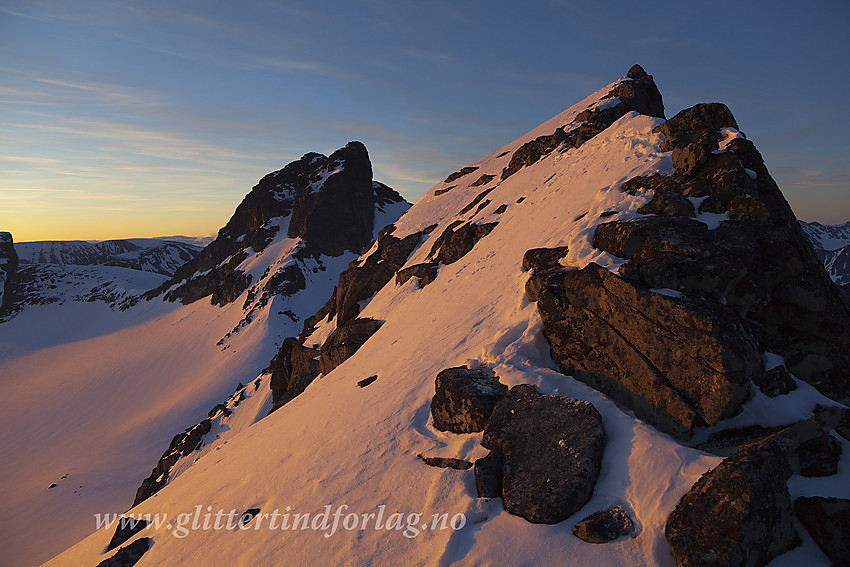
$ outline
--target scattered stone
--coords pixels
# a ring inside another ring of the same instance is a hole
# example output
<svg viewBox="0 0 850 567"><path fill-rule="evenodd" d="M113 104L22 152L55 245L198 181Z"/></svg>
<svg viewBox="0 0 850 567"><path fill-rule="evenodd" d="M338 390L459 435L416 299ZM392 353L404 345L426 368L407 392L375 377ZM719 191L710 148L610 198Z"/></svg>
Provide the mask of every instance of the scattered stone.
<svg viewBox="0 0 850 567"><path fill-rule="evenodd" d="M149 549L153 544L152 538L141 538L122 548L115 554L111 557L99 563L97 567L133 567Z"/></svg>
<svg viewBox="0 0 850 567"><path fill-rule="evenodd" d="M802 443L798 451L801 475L807 477L819 477L832 476L838 472L838 464L842 449L842 444L828 433Z"/></svg>
<svg viewBox="0 0 850 567"><path fill-rule="evenodd" d="M435 190L434 195L437 196L444 194L448 192L456 186L454 185L441 189L439 189Z"/></svg>
<svg viewBox="0 0 850 567"><path fill-rule="evenodd" d="M248 509L239 517L239 526L245 526L259 514L261 509L258 507Z"/></svg>
<svg viewBox="0 0 850 567"><path fill-rule="evenodd" d="M599 217L602 218L606 218L617 214L618 211L605 211L601 213L600 213Z"/></svg>
<svg viewBox="0 0 850 567"><path fill-rule="evenodd" d="M455 458L437 457L428 457L418 454L417 457L424 461L427 465L440 468L450 468L458 470L467 470L473 467L473 463L463 460Z"/></svg>
<svg viewBox="0 0 850 567"><path fill-rule="evenodd" d="M459 211L458 216L462 216L471 210L477 205L490 193L495 189L495 186L481 192L468 204L464 208Z"/></svg>
<svg viewBox="0 0 850 567"><path fill-rule="evenodd" d="M518 204L522 203L525 199L524 195L523 197L519 197L516 202Z"/></svg>
<svg viewBox="0 0 850 567"><path fill-rule="evenodd" d="M797 545L798 537L794 529L791 499L786 484L792 473L787 457L787 448L776 438L748 446L704 474L684 496L669 517L665 529L665 534L679 567L701 566L766 565L774 558Z"/></svg>
<svg viewBox="0 0 850 567"><path fill-rule="evenodd" d="M378 377L377 375L373 375L373 376L368 377L357 382L357 385L361 388L363 388L371 384L376 381Z"/></svg>
<svg viewBox="0 0 850 567"><path fill-rule="evenodd" d="M144 519L139 519L123 516L119 518L116 530L105 551L109 551L118 547L127 541L134 535L146 529L151 523Z"/></svg>
<svg viewBox="0 0 850 567"><path fill-rule="evenodd" d="M465 366L445 369L438 373L435 382L435 394L431 402L430 409L435 429L457 433L470 433L484 430L496 404L507 392L509 388L500 382L492 370L486 368L470 369Z"/></svg>
<svg viewBox="0 0 850 567"><path fill-rule="evenodd" d="M502 214L507 211L508 205L506 204L501 204L496 210L495 208L494 214Z"/></svg>
<svg viewBox="0 0 850 567"><path fill-rule="evenodd" d="M797 517L821 549L835 566L843 566L850 565L850 500L837 498L817 497L805 497L794 500L794 511Z"/></svg>
<svg viewBox="0 0 850 567"><path fill-rule="evenodd" d="M795 381L784 366L778 366L764 373L762 377L754 377L753 381L759 388L761 392L770 397L775 397L781 395L787 394L797 388Z"/></svg>
<svg viewBox="0 0 850 567"><path fill-rule="evenodd" d="M596 512L576 524L572 530L575 536L589 543L604 544L626 536L634 536L636 532L635 522L627 510L621 506L617 506L608 510Z"/></svg>
<svg viewBox="0 0 850 567"><path fill-rule="evenodd" d="M502 496L503 460L502 454L498 451L491 451L487 456L477 459L474 464L475 482L478 495L479 498L497 498Z"/></svg>
<svg viewBox="0 0 850 567"><path fill-rule="evenodd" d="M48 488L48 490L54 488L58 486L56 483L52 483Z"/></svg>
<svg viewBox="0 0 850 567"><path fill-rule="evenodd" d="M606 441L600 414L589 402L539 393L533 385L519 385L512 388L496 407L484 431L482 445L492 451L500 451L504 457L502 494L506 510L531 522L552 524L562 521L576 512L590 499L600 468Z"/></svg>

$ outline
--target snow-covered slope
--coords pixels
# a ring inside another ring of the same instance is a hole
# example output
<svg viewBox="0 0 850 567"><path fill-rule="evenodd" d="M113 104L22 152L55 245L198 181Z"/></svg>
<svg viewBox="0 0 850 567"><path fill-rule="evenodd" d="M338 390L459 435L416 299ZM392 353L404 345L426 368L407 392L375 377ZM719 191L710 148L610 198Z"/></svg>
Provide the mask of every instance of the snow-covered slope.
<svg viewBox="0 0 850 567"><path fill-rule="evenodd" d="M0 446L3 450L0 528L0 554L3 565L34 565L44 561L93 531L94 514L128 509L135 491L174 434L195 424L217 403L227 400L239 383L251 383L266 366L285 336L299 333L303 319L316 311L331 292L339 274L357 253L295 255L309 247L308 239L288 237L288 212L271 210L268 221L276 227L262 250L246 249L235 267L251 285L233 292L231 300L217 306L207 297L184 305L153 294L145 301L140 294L167 282L167 276L120 267L31 264L21 292L43 298L0 325L0 393L9 401L0 417ZM367 239L380 230L373 222L393 222L410 206L387 187L372 182L370 169L366 180L369 214ZM252 422L268 412L261 398L269 391L251 391L242 407L256 410L252 418L243 410L238 417ZM299 286L287 286L282 274L292 274L297 265Z"/></svg>
<svg viewBox="0 0 850 567"><path fill-rule="evenodd" d="M360 305L359 317L383 321L383 325L353 356L309 385L305 391L267 417L256 421L268 400L261 392L268 388L269 375L264 372L241 381L251 390L256 377L261 386L238 406L228 400L229 416L214 414L213 431L200 451L179 463L179 474L162 490L133 509L132 514L158 516L161 524L135 537L150 537L153 543L138 565L218 565L222 564L425 565L536 565L568 562L577 565L669 565L673 561L662 531L669 513L694 482L721 459L684 446L638 420L602 394L558 372L541 333L540 317L523 292L528 276L521 268L523 253L532 248L569 245L565 265L581 267L592 261L614 270L623 261L591 246L593 231L600 222L637 217L637 209L651 200L651 192L622 193L618 187L633 176L672 171L671 155L659 149L660 136L652 130L664 120L630 111L577 147L559 146L506 176L515 152L542 136L579 131L589 108L603 111L614 106L607 94L630 79L623 78L586 98L538 128L437 184L398 221L392 235L401 238L422 231L421 241L405 265L424 264L440 252L439 238L451 227L497 223L457 260L440 264L435 279L422 288L416 276L399 285L393 280ZM465 364L491 367L504 384L535 383L543 392L591 401L602 415L608 443L594 495L578 514L556 525L535 525L504 511L500 500L477 499L473 471L431 468L417 454L474 460L485 455L480 434L451 434L434 429L429 412L436 374L442 369ZM808 417L817 402L833 404L803 382L797 390L777 400L756 392L739 416L717 427L771 421L775 424ZM585 543L570 534L577 519L618 503L633 511L639 523L638 536L601 546ZM115 529L99 530L47 564L54 565L96 564L110 555L103 552ZM794 496L827 492L848 497L849 445L843 440L844 452L839 476L824 480L794 477L790 487ZM827 564L806 534L802 546L779 561ZM242 529L225 527L227 518L255 508L261 513ZM322 343L336 325L328 318L308 340ZM725 219L705 213L698 219L714 227ZM357 387L361 379L377 376L367 387ZM443 513L454 525L439 522Z"/></svg>

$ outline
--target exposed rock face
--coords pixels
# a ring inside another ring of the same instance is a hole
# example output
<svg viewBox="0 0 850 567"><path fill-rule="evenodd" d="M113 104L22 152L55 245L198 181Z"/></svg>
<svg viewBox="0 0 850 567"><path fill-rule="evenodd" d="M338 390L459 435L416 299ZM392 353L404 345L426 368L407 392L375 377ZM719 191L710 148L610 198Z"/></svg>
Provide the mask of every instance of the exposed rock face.
<svg viewBox="0 0 850 567"><path fill-rule="evenodd" d="M153 544L152 538L141 538L122 548L112 556L99 563L97 567L131 567L137 563L141 558L150 548Z"/></svg>
<svg viewBox="0 0 850 567"><path fill-rule="evenodd" d="M489 223L481 224L469 223L465 224L461 221L455 221L447 227L444 231L435 241L430 252L429 257L443 264L451 264L459 260L469 252L479 240L491 232L498 223Z"/></svg>
<svg viewBox="0 0 850 567"><path fill-rule="evenodd" d="M456 180L477 170L479 168L475 166L467 166L449 175L444 181L444 183L450 183Z"/></svg>
<svg viewBox="0 0 850 567"><path fill-rule="evenodd" d="M602 544L613 541L622 537L635 535L636 528L633 518L621 505L607 510L596 512L575 524L573 531L575 536L589 543Z"/></svg>
<svg viewBox="0 0 850 567"><path fill-rule="evenodd" d="M482 445L503 455L502 495L507 510L534 523L557 523L575 513L590 499L600 468L606 441L601 416L590 403L568 398L542 394L532 385L519 385L512 388L497 405L484 431Z"/></svg>
<svg viewBox="0 0 850 567"><path fill-rule="evenodd" d="M634 111L651 116L664 117L664 109L661 96L652 78L638 64L629 69L627 76L628 80L620 83L602 99L604 100L617 101L614 105L587 110L579 114L575 120L584 122L569 132L563 127L558 128L553 134L539 137L526 143L515 151L509 163L500 174L503 181L523 167L531 165L558 147L576 148L607 128L617 120L629 112Z"/></svg>
<svg viewBox="0 0 850 567"><path fill-rule="evenodd" d="M467 433L483 431L498 401L502 399L509 389L500 382L492 370L483 368L471 370L465 367L455 367L439 371L435 381L435 392L430 408L435 428L456 433Z"/></svg>
<svg viewBox="0 0 850 567"><path fill-rule="evenodd" d="M634 410L639 417L680 438L688 438L694 425L702 423L714 424L737 409L746 395L750 378L762 374L762 363L756 343L748 331L730 312L719 305L655 294L614 275L594 263L584 269L551 273L540 287L538 309L555 359L565 372L610 395Z"/></svg>
<svg viewBox="0 0 850 567"><path fill-rule="evenodd" d="M352 142L327 157L317 153L309 153L278 171L266 175L245 198L215 240L202 250L198 256L178 269L171 280L147 294L148 298L165 293L165 299L187 303L210 295L213 303L223 305L236 299L253 282L237 268L249 255L263 251L281 229L286 229L289 237L303 239L303 247L298 253L303 257L323 255L337 256L346 251L360 252L372 239L375 207L402 201L402 197L384 185L372 181L371 165L366 148L359 142ZM275 285L286 285L291 292L303 289L303 274L296 274L291 267L288 272L279 274Z"/></svg>
<svg viewBox="0 0 850 567"><path fill-rule="evenodd" d="M803 497L794 501L794 510L796 515L805 528L835 566L850 565L850 500L837 498L813 497Z"/></svg>
<svg viewBox="0 0 850 567"><path fill-rule="evenodd" d="M399 270L396 275L396 285L403 285L412 277L417 277L420 289L433 281L437 277L438 273L439 264L435 262L427 262L416 264Z"/></svg>
<svg viewBox="0 0 850 567"><path fill-rule="evenodd" d="M792 473L787 460L786 449L776 439L748 446L703 475L679 503L667 521L665 533L678 566L754 566L766 564L795 545L797 536L793 526L793 515L790 496L786 484Z"/></svg>
<svg viewBox="0 0 850 567"><path fill-rule="evenodd" d="M723 104L701 104L684 111L655 129L666 136L661 149L672 152L676 174L633 178L621 187L626 192L654 191L653 200L642 211L657 216L598 225L593 242L596 247L629 260L619 269L622 277L647 288L675 289L690 298L698 298L730 306L742 320L754 321L753 331L763 349L784 356L789 371L838 401L850 401L846 377L850 347L850 311L817 258L788 205L752 143L739 134L734 117ZM683 197L695 208L695 218L691 218Z"/></svg>
<svg viewBox="0 0 850 567"><path fill-rule="evenodd" d="M378 321L370 318L357 318L336 329L326 340L321 349L321 371L324 375L329 373L340 364L352 356L382 325L382 321Z"/></svg>
<svg viewBox="0 0 850 567"><path fill-rule="evenodd" d="M13 239L11 233L5 232L0 232L0 317L2 317L11 311L15 298L15 289L17 278L17 274L19 261L14 246Z"/></svg>
<svg viewBox="0 0 850 567"><path fill-rule="evenodd" d="M800 475L807 477L821 477L835 475L838 471L838 464L842 450L839 440L827 434L823 434L802 444L799 449Z"/></svg>

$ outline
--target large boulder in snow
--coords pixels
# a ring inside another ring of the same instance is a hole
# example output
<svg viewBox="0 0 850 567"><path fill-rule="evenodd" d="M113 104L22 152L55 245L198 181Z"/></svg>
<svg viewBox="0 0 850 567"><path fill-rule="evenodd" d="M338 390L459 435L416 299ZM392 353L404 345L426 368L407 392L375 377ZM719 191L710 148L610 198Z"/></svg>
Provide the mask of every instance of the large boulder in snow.
<svg viewBox="0 0 850 567"><path fill-rule="evenodd" d="M751 377L762 374L762 363L757 344L748 331L728 309L704 301L690 300L654 293L630 283L593 263L583 269L556 273L541 288L537 305L553 355L563 372L574 376L631 408L639 417L680 438L688 438L696 424L715 424L722 418L735 412L745 398Z"/></svg>
<svg viewBox="0 0 850 567"><path fill-rule="evenodd" d="M14 246L12 235L8 232L0 232L0 318L11 311L14 300L14 294L17 277L17 272L19 261Z"/></svg>
<svg viewBox="0 0 850 567"><path fill-rule="evenodd" d="M471 369L463 366L445 369L438 373L435 382L435 394L431 402L430 409L435 429L457 433L469 433L483 431L497 403L508 392L508 387L500 382L493 371L485 368Z"/></svg>
<svg viewBox="0 0 850 567"><path fill-rule="evenodd" d="M622 190L635 194L652 192L653 200L640 211L656 216L600 224L593 237L594 246L628 260L619 270L624 278L648 288L665 288L730 307L742 321L748 321L763 349L784 356L789 373L816 386L825 395L844 403L850 402L847 373L850 362L850 311L839 290L833 284L754 145L739 132L734 117L723 104L697 104L657 127L655 131L664 135L660 148L673 152L675 173L633 178L622 185Z"/></svg>
<svg viewBox="0 0 850 567"><path fill-rule="evenodd" d="M821 549L835 566L850 565L850 500L832 497L803 497L794 501L794 511L797 517Z"/></svg>
<svg viewBox="0 0 850 567"><path fill-rule="evenodd" d="M567 518L579 510L590 498L599 473L606 442L601 416L589 402L539 393L533 385L519 385L510 389L508 393L497 405L484 431L482 446L503 454L502 496L507 510L534 523L554 524Z"/></svg>
<svg viewBox="0 0 850 567"><path fill-rule="evenodd" d="M628 510L621 506L616 506L609 509L597 512L576 523L573 529L573 534L580 539L589 543L604 544L626 536L634 536L636 532L636 526L634 520Z"/></svg>
<svg viewBox="0 0 850 567"><path fill-rule="evenodd" d="M790 495L786 484L792 473L787 457L787 448L775 438L746 447L703 475L681 500L668 519L664 533L679 567L742 566L765 565L795 545L798 537L793 526L793 513Z"/></svg>

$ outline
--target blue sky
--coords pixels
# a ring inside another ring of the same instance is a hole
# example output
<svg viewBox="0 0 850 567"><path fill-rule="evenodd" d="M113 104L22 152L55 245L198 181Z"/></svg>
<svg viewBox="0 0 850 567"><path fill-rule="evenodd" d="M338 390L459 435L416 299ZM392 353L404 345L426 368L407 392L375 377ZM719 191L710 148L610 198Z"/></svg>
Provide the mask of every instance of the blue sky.
<svg viewBox="0 0 850 567"><path fill-rule="evenodd" d="M698 102L722 101L731 108L744 132L754 141L799 218L834 223L850 220L850 121L847 110L850 7L846 2L586 2L582 1L496 2L247 2L89 0L78 2L0 0L0 230L11 230L16 240L132 237L177 234L210 235L223 226L240 200L261 176L310 151L328 153L356 138L368 146L376 176L413 200L452 171L500 147L623 74L636 62L653 74L664 98L668 117Z"/></svg>

